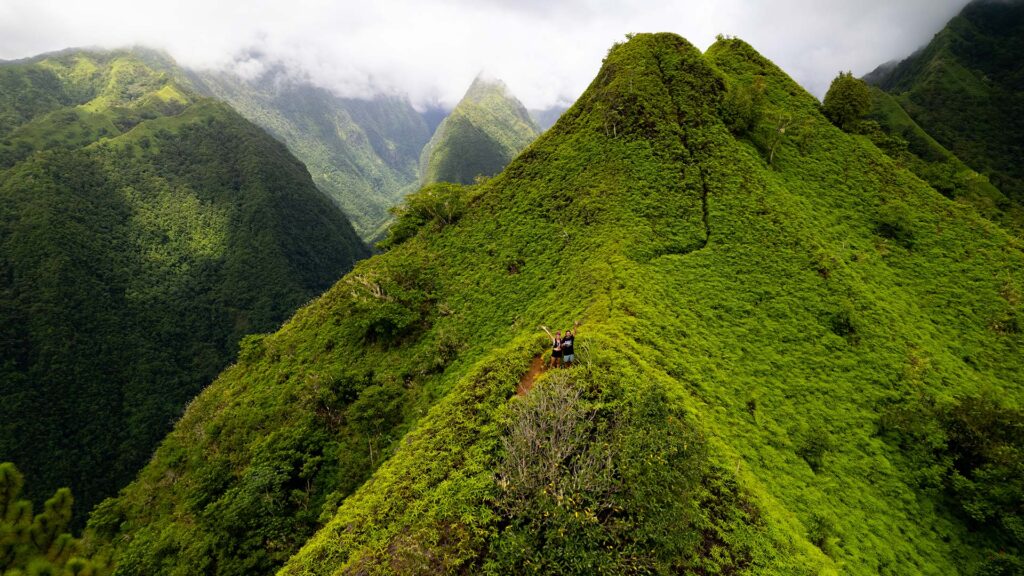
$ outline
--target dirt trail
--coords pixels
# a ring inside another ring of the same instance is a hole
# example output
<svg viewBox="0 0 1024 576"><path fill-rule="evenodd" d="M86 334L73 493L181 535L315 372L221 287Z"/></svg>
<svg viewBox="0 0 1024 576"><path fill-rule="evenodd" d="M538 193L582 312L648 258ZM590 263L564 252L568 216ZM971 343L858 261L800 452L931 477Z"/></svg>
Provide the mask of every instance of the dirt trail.
<svg viewBox="0 0 1024 576"><path fill-rule="evenodd" d="M532 388L537 378L544 369L543 356L539 355L532 360L530 367L520 380L516 394L522 396L529 392Z"/></svg>

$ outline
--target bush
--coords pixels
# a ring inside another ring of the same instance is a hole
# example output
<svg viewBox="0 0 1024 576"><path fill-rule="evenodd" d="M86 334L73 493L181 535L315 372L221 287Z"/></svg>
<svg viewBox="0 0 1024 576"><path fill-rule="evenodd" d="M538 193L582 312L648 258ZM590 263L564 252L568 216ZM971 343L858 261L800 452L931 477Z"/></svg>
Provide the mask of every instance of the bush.
<svg viewBox="0 0 1024 576"><path fill-rule="evenodd" d="M697 526L702 521L699 494L707 469L704 439L671 410L661 389L648 389L627 402L616 401L605 394L595 399L582 370L557 373L539 382L529 394L513 402L501 444L503 449L496 476L500 492L497 505L504 529L491 546L493 572L512 573L518 568L539 573L653 573L697 561L701 533Z"/></svg>
<svg viewBox="0 0 1024 576"><path fill-rule="evenodd" d="M764 91L764 77L757 76L753 82L733 85L727 93L722 103L721 116L728 129L736 135L746 134L752 130L762 116L765 98Z"/></svg>
<svg viewBox="0 0 1024 576"><path fill-rule="evenodd" d="M915 240L912 224L909 218L904 211L892 206L888 206L881 211L877 218L874 231L877 235L890 240L907 249L913 248Z"/></svg>
<svg viewBox="0 0 1024 576"><path fill-rule="evenodd" d="M838 127L847 131L855 129L857 122L871 110L872 104L870 89L864 81L853 77L851 72L840 72L838 76L833 80L828 91L825 96L822 110L825 116Z"/></svg>
<svg viewBox="0 0 1024 576"><path fill-rule="evenodd" d="M825 454L832 449L832 443L831 438L826 428L820 424L815 424L800 431L798 435L798 445L795 453L802 457L816 474L823 466Z"/></svg>
<svg viewBox="0 0 1024 576"><path fill-rule="evenodd" d="M1024 543L1024 411L1003 404L990 392L945 404L928 397L904 400L886 411L881 421L881 430L886 437L898 443L907 455L917 477L931 480L947 499L948 503L978 530L990 533L991 542L1008 546L1019 552Z"/></svg>
<svg viewBox="0 0 1024 576"><path fill-rule="evenodd" d="M62 488L46 501L42 512L33 516L31 502L19 498L24 485L24 477L12 462L0 463L0 574L105 574L102 564L76 557L80 547L80 541L71 535L68 528L72 515L73 499L69 488Z"/></svg>
<svg viewBox="0 0 1024 576"><path fill-rule="evenodd" d="M813 513L808 524L808 540L821 550L822 552L831 557L836 557L837 551L836 547L840 540L838 536L834 518L820 513Z"/></svg>
<svg viewBox="0 0 1024 576"><path fill-rule="evenodd" d="M351 273L343 281L351 287L353 310L357 319L355 323L366 341L395 345L404 338L419 333L428 327L435 307L433 278L423 272L422 259L411 258L388 269L373 273Z"/></svg>
<svg viewBox="0 0 1024 576"><path fill-rule="evenodd" d="M391 210L396 219L388 231L388 237L377 245L382 250L388 250L404 242L417 234L420 229L429 224L433 225L434 229L440 230L457 222L464 213L468 205L470 187L451 183L435 183L424 187L419 191L407 197L404 204Z"/></svg>

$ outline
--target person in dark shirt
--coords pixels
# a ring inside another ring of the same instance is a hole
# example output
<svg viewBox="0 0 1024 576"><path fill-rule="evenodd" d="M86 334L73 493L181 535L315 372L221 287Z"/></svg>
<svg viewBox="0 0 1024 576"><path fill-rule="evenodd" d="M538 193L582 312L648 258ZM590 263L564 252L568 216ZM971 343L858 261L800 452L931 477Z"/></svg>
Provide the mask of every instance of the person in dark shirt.
<svg viewBox="0 0 1024 576"><path fill-rule="evenodd" d="M551 334L547 327L543 325L539 327L552 339L552 350L549 368L557 367L561 365L563 353L562 352L562 336L561 331L557 331L555 335Z"/></svg>
<svg viewBox="0 0 1024 576"><path fill-rule="evenodd" d="M577 329L580 322L576 321L572 329L567 329L562 339L561 349L562 353L563 366L568 367L574 362L574 340Z"/></svg>

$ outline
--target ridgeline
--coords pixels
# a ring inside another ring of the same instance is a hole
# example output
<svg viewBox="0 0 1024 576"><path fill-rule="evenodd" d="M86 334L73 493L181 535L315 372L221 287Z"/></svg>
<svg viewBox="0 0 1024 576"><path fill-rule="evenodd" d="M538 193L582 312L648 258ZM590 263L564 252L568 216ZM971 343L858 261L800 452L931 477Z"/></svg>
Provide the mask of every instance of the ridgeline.
<svg viewBox="0 0 1024 576"><path fill-rule="evenodd" d="M983 174L1012 202L1018 230L1024 219L1019 215L1024 201L1024 119L1024 64L1021 58L1024 48L1024 3L1020 0L975 0L969 4L937 34L927 46L903 61L882 66L866 76L866 80L891 94L909 117L939 143L972 168ZM1005 200L997 202L995 208L1008 209Z"/></svg>
<svg viewBox="0 0 1024 576"><path fill-rule="evenodd" d="M112 559L118 574L622 574L950 574L1019 567L1022 445L1024 246L968 206L949 200L880 150L866 137L844 133L822 116L816 99L740 40L721 39L704 54L673 34L642 34L612 48L592 85L563 116L498 175L476 186L434 185L410 197L382 254L364 261L272 335L246 338L239 360L194 400L134 483L93 512L86 540L91 554ZM565 326L580 319L576 367L542 373L528 393L516 396L519 380L549 345L537 325Z"/></svg>
<svg viewBox="0 0 1024 576"><path fill-rule="evenodd" d="M489 177L498 173L521 151L535 139L540 131L527 110L508 90L503 82L477 77L463 98L441 123L421 153L420 168L420 180L422 184L445 182L460 184L473 184L478 176Z"/></svg>
<svg viewBox="0 0 1024 576"><path fill-rule="evenodd" d="M397 204L417 184L419 156L431 134L423 117L403 98L381 96L370 100L343 98L288 75L287 71L279 67L273 67L257 78L246 80L226 72L198 72L189 75L201 91L226 101L244 116L287 144L289 148L308 168L316 185L345 212L362 238L369 243L382 237L390 220L388 210Z"/></svg>

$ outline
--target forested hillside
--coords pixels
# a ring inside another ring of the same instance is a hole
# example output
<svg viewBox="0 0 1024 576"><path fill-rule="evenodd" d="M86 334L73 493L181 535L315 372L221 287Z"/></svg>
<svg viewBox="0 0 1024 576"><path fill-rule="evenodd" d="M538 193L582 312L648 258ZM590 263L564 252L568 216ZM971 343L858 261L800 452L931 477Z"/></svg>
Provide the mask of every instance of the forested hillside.
<svg viewBox="0 0 1024 576"><path fill-rule="evenodd" d="M420 154L432 133L423 117L404 98L383 96L367 99L341 98L328 91L291 76L282 68L274 67L252 80L245 80L228 72L203 72L190 74L197 86L204 92L227 101L244 116L287 144L296 157L306 164L315 182L347 215L364 240L379 239L390 220L388 210L399 203L418 180L418 165Z"/></svg>
<svg viewBox="0 0 1024 576"><path fill-rule="evenodd" d="M893 95L912 120L969 166L987 176L996 187L1019 206L1024 203L1024 128L1024 59L1024 0L974 0L923 48L902 62L884 66L866 76L866 80Z"/></svg>
<svg viewBox="0 0 1024 576"><path fill-rule="evenodd" d="M867 115L868 120L859 124L852 132L865 134L882 150L902 166L907 168L946 197L967 203L976 208L981 215L1001 225L1007 230L1019 236L1024 235L1024 205L1011 200L986 177L972 169L920 127L907 113L894 96L872 85L869 90L870 110Z"/></svg>
<svg viewBox="0 0 1024 576"><path fill-rule="evenodd" d="M472 184L478 176L488 177L497 174L523 149L536 138L540 131L527 110L508 90L503 82L477 77L461 101L441 123L422 152L420 163L420 180L422 184L441 182Z"/></svg>
<svg viewBox="0 0 1024 576"><path fill-rule="evenodd" d="M246 338L240 358L194 401L133 484L93 512L85 542L88 553L111 558L118 574L921 574L1011 574L1020 567L1024 450L1024 245L969 207L949 199L877 148L867 136L844 133L823 116L817 100L742 41L722 38L704 54L673 34L641 34L611 48L597 77L572 108L498 175L472 187L435 183L407 199L385 245L387 252L366 260L272 335ZM535 373L550 344L537 325L563 329L580 320L575 367Z"/></svg>
<svg viewBox="0 0 1024 576"><path fill-rule="evenodd" d="M13 461L28 477L29 497L40 502L61 486L73 489L78 517L133 478L192 397L229 364L243 335L273 330L297 308L324 290L369 253L341 212L317 191L306 170L283 146L221 102L195 95L170 60L158 53L137 50L106 52L70 51L0 65L0 459Z"/></svg>

